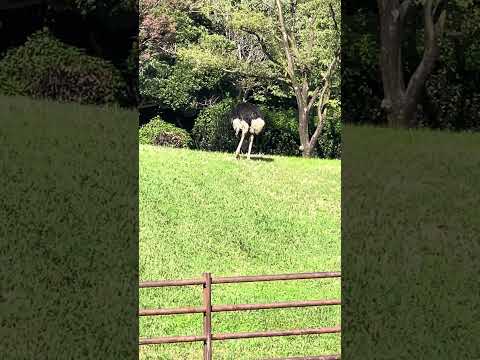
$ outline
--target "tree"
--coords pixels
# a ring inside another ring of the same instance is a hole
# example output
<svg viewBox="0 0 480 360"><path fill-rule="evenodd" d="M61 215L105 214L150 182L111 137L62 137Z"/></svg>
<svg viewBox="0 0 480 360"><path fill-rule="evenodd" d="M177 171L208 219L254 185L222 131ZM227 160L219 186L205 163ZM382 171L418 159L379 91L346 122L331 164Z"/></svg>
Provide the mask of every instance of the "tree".
<svg viewBox="0 0 480 360"><path fill-rule="evenodd" d="M405 31L405 19L408 11L415 11L415 0L377 0L380 19L380 40L381 44L380 55L380 62L384 93L384 98L382 102L382 108L386 111L389 127L411 127L416 125L416 111L421 98L425 82L432 71L440 53L440 41L442 37L446 15L446 0L423 0L420 5L423 9L424 37L423 57L409 79L405 82L402 52L402 47Z"/></svg>
<svg viewBox="0 0 480 360"><path fill-rule="evenodd" d="M252 69L267 64L273 76L288 86L296 100L298 111L299 136L303 157L312 157L319 138L327 115L327 105L329 101L332 87L340 59L340 34L335 13L340 10L340 1L333 1L329 3L319 0L289 1L288 7L284 6L280 0L276 0L273 7L264 2L259 3L253 0L229 9L230 25L234 30L240 30L249 35L258 44L257 48L266 56L253 63ZM311 132L311 112L317 106L317 122Z"/></svg>
<svg viewBox="0 0 480 360"><path fill-rule="evenodd" d="M305 158L311 156L319 137L325 121L327 108L325 106L330 97L330 91L333 73L339 61L340 53L340 47L338 46L334 53L327 70L324 74L321 83L315 87L312 93L307 72L309 69L298 61L300 57L294 55L299 54L297 41L291 32L287 28L283 13L282 5L280 0L276 0L276 6L282 47L285 53L286 63L286 70L293 88L297 102L298 110L299 132L302 154ZM318 121L315 130L311 136L309 130L309 119L310 111L318 100L317 109ZM338 28L335 17L335 13L331 4L329 4L332 18L334 24L338 35ZM293 1L290 5L294 6ZM313 37L315 34L309 34ZM292 11L296 11L294 7Z"/></svg>
<svg viewBox="0 0 480 360"><path fill-rule="evenodd" d="M334 13L340 14L340 0L331 0L331 5L321 0L283 0L278 8L276 1L250 0L235 1L225 0L140 0L140 31L140 90L142 98L147 104L156 106L161 111L172 110L177 114L182 113L193 119L204 108L225 100L249 101L280 109L299 108L298 119L291 118L291 122L300 124L299 144L304 156L313 156L318 150L329 106L329 119L338 118L338 112L331 111L340 105L329 98L331 93L335 98L339 92L339 22ZM284 32L287 37L287 48L282 39Z"/></svg>

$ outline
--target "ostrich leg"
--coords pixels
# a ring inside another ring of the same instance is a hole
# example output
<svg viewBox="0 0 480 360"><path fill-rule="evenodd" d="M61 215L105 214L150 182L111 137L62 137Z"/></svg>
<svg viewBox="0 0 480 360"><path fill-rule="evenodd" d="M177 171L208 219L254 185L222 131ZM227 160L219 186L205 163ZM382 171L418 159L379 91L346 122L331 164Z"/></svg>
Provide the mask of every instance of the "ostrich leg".
<svg viewBox="0 0 480 360"><path fill-rule="evenodd" d="M249 148L248 149L247 159L250 159L250 156L253 142L254 136L252 133L250 136Z"/></svg>
<svg viewBox="0 0 480 360"><path fill-rule="evenodd" d="M243 129L242 132L241 138L236 150L235 155L236 153L236 158L238 158L240 153L241 148L243 143L246 132Z"/></svg>

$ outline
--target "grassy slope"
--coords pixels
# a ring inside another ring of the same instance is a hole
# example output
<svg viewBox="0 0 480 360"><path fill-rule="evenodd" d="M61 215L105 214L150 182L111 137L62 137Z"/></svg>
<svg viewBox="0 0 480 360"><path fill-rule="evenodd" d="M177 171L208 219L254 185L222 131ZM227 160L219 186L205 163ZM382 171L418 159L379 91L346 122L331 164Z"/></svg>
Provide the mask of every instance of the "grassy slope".
<svg viewBox="0 0 480 360"><path fill-rule="evenodd" d="M209 153L140 146L140 280L199 277L205 270L217 275L233 275L340 270L340 161L275 157L273 162L235 160L231 154ZM338 325L340 313L339 307L271 310L237 313L214 314L213 321L214 332L232 332L328 326ZM301 299L340 298L340 285L338 280L307 281L214 286L213 304L265 302ZM308 355L339 352L339 335L322 335L291 338L278 338L214 342L214 359L256 359L269 356ZM201 315L180 315L173 317L143 318L140 322L140 336L201 334ZM191 288L142 289L140 293L140 307L170 307L200 305L200 287ZM141 359L201 359L201 343L191 344L141 347Z"/></svg>
<svg viewBox="0 0 480 360"><path fill-rule="evenodd" d="M479 332L480 310L473 300L474 294L479 294L480 263L477 258L480 251L479 193L480 165L480 134L456 133L422 130L408 131L378 128L345 126L343 130L344 149L342 164L342 197L343 207L342 242L343 282L349 286L343 293L345 315L343 325L346 330L342 335L345 358L392 358L401 359L414 357L424 359L474 359L480 352Z"/></svg>
<svg viewBox="0 0 480 360"><path fill-rule="evenodd" d="M135 335L137 320L132 308L136 308L137 255L136 224L137 209L132 203L136 198L138 112L108 107L100 107L0 96L0 278L1 358L32 359L68 359L97 358L101 353L117 359L135 357L137 341Z"/></svg>

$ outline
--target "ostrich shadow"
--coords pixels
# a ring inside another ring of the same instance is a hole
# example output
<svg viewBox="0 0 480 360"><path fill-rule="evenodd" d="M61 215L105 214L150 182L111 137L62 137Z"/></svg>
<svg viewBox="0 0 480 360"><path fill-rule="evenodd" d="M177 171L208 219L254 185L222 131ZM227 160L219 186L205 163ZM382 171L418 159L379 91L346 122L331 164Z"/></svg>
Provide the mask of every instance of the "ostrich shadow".
<svg viewBox="0 0 480 360"><path fill-rule="evenodd" d="M273 162L274 160L274 158L269 157L265 157L261 155L251 155L249 160L256 161ZM240 158L246 160L247 160L247 156L245 155L241 155Z"/></svg>

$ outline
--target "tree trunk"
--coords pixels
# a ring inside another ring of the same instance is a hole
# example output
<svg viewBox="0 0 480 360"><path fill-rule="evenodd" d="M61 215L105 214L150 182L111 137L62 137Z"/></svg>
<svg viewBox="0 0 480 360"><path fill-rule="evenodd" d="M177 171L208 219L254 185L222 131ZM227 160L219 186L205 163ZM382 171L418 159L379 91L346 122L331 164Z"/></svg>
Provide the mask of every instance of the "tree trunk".
<svg viewBox="0 0 480 360"><path fill-rule="evenodd" d="M441 9L439 15L434 20L433 0L427 0L423 6L424 17L425 39L423 56L419 64L408 81L408 85L405 84L402 56L402 35L404 31L405 16L413 2L412 0L405 0L401 3L397 0L382 1L378 0L378 5L380 16L380 37L381 43L380 62L384 92L384 99L381 107L386 111L389 127L416 127L416 114L417 106L421 100L425 81L431 72L439 54L438 41L442 34L445 18L445 10Z"/></svg>
<svg viewBox="0 0 480 360"><path fill-rule="evenodd" d="M409 99L409 101L401 100L394 103L387 111L387 119L389 127L396 128L405 128L414 127L416 122L416 112L418 101L418 99Z"/></svg>
<svg viewBox="0 0 480 360"><path fill-rule="evenodd" d="M303 150L302 155L302 157L307 158L309 158L313 156L313 151L314 149L309 146L308 146Z"/></svg>
<svg viewBox="0 0 480 360"><path fill-rule="evenodd" d="M298 113L299 133L302 155L304 157L311 157L311 152L309 142L308 116L307 109L303 105L301 101L297 101L298 105Z"/></svg>
<svg viewBox="0 0 480 360"><path fill-rule="evenodd" d="M407 127L409 122L403 108L405 102L404 97L405 87L402 64L402 48L401 44L402 38L402 31L400 9L400 4L398 0L388 1L379 0L380 22L381 29L380 34L381 44L380 61L384 94L384 99L382 103L382 107L385 111L387 115L388 125L395 128L402 127Z"/></svg>

